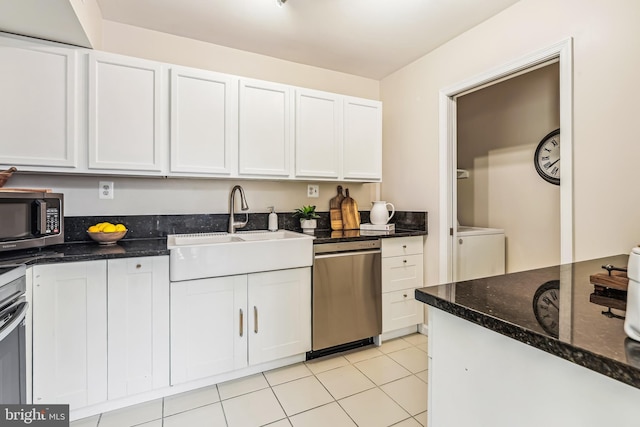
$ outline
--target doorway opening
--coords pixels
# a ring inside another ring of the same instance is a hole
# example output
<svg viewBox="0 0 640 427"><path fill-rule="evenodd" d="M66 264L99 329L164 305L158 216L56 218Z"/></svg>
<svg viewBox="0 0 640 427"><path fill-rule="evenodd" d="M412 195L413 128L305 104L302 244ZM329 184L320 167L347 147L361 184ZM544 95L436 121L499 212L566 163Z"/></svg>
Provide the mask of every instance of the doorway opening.
<svg viewBox="0 0 640 427"><path fill-rule="evenodd" d="M555 209L560 212L554 232L556 243L555 253L542 254L537 263L550 262L544 258L554 259L550 264L566 263L573 261L572 162L572 77L571 38L443 90L440 94L440 165L442 188L448 189L440 193L440 282L444 283L453 281L460 272L455 270L458 239L458 219L464 225L473 225L483 227L499 227L500 209L514 210L508 204L508 200L501 200L504 194L493 201L496 206L492 215L486 207L491 196L484 194L468 194L463 184L459 196L458 189L459 178L487 180L486 165L469 163L469 153L458 153L458 136L463 140L468 139L464 127L460 128L457 123L458 113L468 108L467 99L478 98L476 92L486 88L495 92L499 86L508 85L518 77L532 78L537 74L548 72L557 73L559 84L559 106L556 111L555 120L547 118L545 123L537 125L545 129L559 124L562 134L562 143L560 147L560 159L561 181L558 189L548 183L546 187L540 182L531 183L541 191L556 194ZM518 191L517 184L519 180L517 168L501 168L491 177L494 188L501 188L500 180L509 180L501 187ZM483 156L478 162L491 161L495 164L521 156L524 151L497 146L491 156ZM527 248L521 248L511 254L511 271L526 269ZM543 131L523 129L521 137L531 139L530 144L536 145L544 135L534 136ZM459 201L468 207L462 215L458 210ZM471 170L458 171L459 160ZM491 129L486 129L486 138L491 139ZM475 197L478 203L468 210ZM533 168L533 157L527 163ZM469 148L472 156L474 150L482 147ZM535 262L529 269L538 266Z"/></svg>

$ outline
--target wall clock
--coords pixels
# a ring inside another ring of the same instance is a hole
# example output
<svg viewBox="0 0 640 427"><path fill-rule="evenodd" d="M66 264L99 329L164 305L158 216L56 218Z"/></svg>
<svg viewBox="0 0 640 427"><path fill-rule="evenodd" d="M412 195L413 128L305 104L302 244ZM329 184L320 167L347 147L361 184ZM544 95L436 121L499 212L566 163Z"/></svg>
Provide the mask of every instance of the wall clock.
<svg viewBox="0 0 640 427"><path fill-rule="evenodd" d="M541 327L548 333L557 339L559 332L559 280L553 280L543 283L536 291L533 300L533 310L536 318Z"/></svg>
<svg viewBox="0 0 640 427"><path fill-rule="evenodd" d="M556 129L548 134L541 140L536 149L534 156L534 163L536 170L541 177L548 182L556 185L560 185L560 129Z"/></svg>

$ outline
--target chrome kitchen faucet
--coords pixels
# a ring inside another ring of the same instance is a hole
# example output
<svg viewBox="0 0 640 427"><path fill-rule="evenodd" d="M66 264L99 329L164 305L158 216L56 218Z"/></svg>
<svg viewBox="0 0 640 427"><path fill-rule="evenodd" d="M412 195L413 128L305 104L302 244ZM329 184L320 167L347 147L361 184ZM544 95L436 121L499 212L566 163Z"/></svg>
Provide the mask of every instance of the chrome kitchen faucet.
<svg viewBox="0 0 640 427"><path fill-rule="evenodd" d="M249 209L243 188L239 185L235 185L232 189L230 193L229 200L229 218L228 233L235 233L237 228L242 228L246 226L248 222L248 213L245 212L245 221L235 221L234 217L235 211L235 196L236 190L240 190L241 204L241 210L246 211Z"/></svg>

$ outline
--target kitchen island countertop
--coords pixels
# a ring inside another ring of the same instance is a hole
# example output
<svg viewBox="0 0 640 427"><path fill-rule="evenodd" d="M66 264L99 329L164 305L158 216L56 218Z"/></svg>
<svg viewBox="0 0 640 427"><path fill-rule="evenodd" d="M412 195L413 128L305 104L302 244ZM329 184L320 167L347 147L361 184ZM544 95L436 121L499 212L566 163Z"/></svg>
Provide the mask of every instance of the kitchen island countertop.
<svg viewBox="0 0 640 427"><path fill-rule="evenodd" d="M634 387L640 388L640 344L626 337L623 328L625 312L591 302L595 287L590 283L590 275L607 272L600 267L606 264L622 267L627 267L628 254L539 269L418 289L415 293L416 299L445 312L569 361ZM554 305L560 309L556 313L553 309Z"/></svg>

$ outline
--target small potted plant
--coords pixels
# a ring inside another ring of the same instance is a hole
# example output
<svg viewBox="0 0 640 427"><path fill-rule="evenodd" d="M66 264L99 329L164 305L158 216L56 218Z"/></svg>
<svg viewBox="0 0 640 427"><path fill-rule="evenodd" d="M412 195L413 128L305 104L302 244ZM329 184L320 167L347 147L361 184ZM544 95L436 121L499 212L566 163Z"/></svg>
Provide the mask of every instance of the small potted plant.
<svg viewBox="0 0 640 427"><path fill-rule="evenodd" d="M316 206L308 205L310 206L302 206L301 208L297 208L294 213L294 216L299 218L301 226L304 232L313 233L313 231L317 226L317 220L320 216L315 212Z"/></svg>

